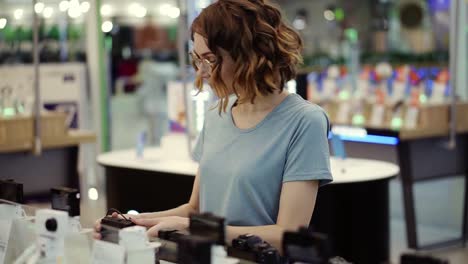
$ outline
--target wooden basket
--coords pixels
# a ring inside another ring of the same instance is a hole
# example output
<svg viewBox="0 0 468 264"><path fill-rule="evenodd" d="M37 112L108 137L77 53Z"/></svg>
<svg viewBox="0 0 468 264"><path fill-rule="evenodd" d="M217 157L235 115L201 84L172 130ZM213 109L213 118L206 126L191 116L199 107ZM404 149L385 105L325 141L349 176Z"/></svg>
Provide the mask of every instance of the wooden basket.
<svg viewBox="0 0 468 264"><path fill-rule="evenodd" d="M33 145L34 135L34 119L30 116L16 116L11 118L0 118L0 151L19 150L17 149L24 150L31 149ZM65 138L67 134L66 119L66 113L51 112L47 112L41 115L41 139Z"/></svg>

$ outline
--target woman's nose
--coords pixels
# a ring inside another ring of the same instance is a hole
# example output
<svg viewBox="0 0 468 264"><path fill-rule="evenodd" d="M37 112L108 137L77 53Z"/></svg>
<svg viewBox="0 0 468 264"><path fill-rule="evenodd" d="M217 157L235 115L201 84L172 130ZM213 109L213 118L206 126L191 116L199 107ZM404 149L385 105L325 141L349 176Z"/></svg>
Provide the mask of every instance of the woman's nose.
<svg viewBox="0 0 468 264"><path fill-rule="evenodd" d="M203 67L199 67L201 68L197 69L196 73L197 75L198 76L204 79L208 79L210 77L208 73L207 72L203 70Z"/></svg>

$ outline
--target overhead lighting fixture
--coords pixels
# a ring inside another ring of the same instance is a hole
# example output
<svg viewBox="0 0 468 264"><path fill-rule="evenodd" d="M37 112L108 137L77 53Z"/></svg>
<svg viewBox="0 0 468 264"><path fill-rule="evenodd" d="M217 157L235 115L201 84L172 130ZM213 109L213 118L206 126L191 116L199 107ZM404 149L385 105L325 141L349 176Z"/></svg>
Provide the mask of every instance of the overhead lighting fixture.
<svg viewBox="0 0 468 264"><path fill-rule="evenodd" d="M180 16L180 9L169 4L164 4L159 7L159 11L161 15L165 15L171 18L176 18Z"/></svg>
<svg viewBox="0 0 468 264"><path fill-rule="evenodd" d="M331 10L325 10L324 13L324 18L329 21L331 21L335 20L335 15L333 11Z"/></svg>
<svg viewBox="0 0 468 264"><path fill-rule="evenodd" d="M109 4L105 4L101 6L100 11L101 15L104 16L110 16L112 12L112 8Z"/></svg>
<svg viewBox="0 0 468 264"><path fill-rule="evenodd" d="M166 15L171 8L172 6L168 4L162 4L159 8L159 10L160 14L165 15Z"/></svg>
<svg viewBox="0 0 468 264"><path fill-rule="evenodd" d="M90 3L86 1L82 2L80 5L80 9L82 13L87 13L89 11L90 7Z"/></svg>
<svg viewBox="0 0 468 264"><path fill-rule="evenodd" d="M14 12L14 17L16 20L20 20L23 16L24 12L23 9L16 9Z"/></svg>
<svg viewBox="0 0 468 264"><path fill-rule="evenodd" d="M306 21L304 19L300 18L296 18L293 22L293 27L297 30L304 30L306 26Z"/></svg>
<svg viewBox="0 0 468 264"><path fill-rule="evenodd" d="M43 11L43 14L44 18L51 18L53 14L53 10L54 11L52 7L45 7Z"/></svg>
<svg viewBox="0 0 468 264"><path fill-rule="evenodd" d="M68 11L68 15L72 18L77 18L81 16L81 10L78 8L69 8Z"/></svg>
<svg viewBox="0 0 468 264"><path fill-rule="evenodd" d="M110 21L106 21L102 23L101 29L104 33L108 33L108 32L112 31L113 27L113 23Z"/></svg>
<svg viewBox="0 0 468 264"><path fill-rule="evenodd" d="M5 28L7 23L7 19L5 18L0 18L0 29L4 29Z"/></svg>
<svg viewBox="0 0 468 264"><path fill-rule="evenodd" d="M70 6L70 5L69 1L63 0L65 1L61 1L59 4L59 10L62 12L64 12L68 10Z"/></svg>
<svg viewBox="0 0 468 264"><path fill-rule="evenodd" d="M42 13L45 7L44 3L40 2L37 2L34 6L34 10L36 14Z"/></svg>
<svg viewBox="0 0 468 264"><path fill-rule="evenodd" d="M146 16L147 11L145 7L144 7L140 4L136 3L132 3L131 5L130 3L129 10L130 14L132 14L138 18L144 18L142 17Z"/></svg>
<svg viewBox="0 0 468 264"><path fill-rule="evenodd" d="M172 7L168 14L169 17L174 18L174 19L179 17L180 15L180 9L176 7Z"/></svg>

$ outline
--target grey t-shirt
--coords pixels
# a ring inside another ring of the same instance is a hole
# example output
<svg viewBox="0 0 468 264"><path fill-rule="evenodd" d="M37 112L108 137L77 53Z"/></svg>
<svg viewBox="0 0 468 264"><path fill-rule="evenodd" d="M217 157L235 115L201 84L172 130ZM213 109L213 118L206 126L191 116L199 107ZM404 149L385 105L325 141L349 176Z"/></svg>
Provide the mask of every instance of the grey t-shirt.
<svg viewBox="0 0 468 264"><path fill-rule="evenodd" d="M319 180L321 185L331 182L333 177L330 172L328 143L329 121L324 111L318 106L310 103L296 94L290 94L255 127L248 129L240 129L236 127L232 119L231 110L236 98L231 96L226 113L219 115L218 108L212 109L206 113L205 122L192 154L194 160L199 162L200 177L199 190L201 212L209 212L225 217L227 225L244 226L271 225L276 223L279 207L282 183L292 181Z"/></svg>

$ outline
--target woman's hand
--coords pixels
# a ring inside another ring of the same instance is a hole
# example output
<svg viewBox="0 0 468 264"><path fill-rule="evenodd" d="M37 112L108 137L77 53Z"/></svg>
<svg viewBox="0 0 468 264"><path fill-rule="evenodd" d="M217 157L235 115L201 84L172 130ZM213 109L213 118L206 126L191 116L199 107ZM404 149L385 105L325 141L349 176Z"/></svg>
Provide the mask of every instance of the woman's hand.
<svg viewBox="0 0 468 264"><path fill-rule="evenodd" d="M149 228L147 232L148 236L153 237L158 237L159 230L176 230L180 231L188 229L189 225L189 218L176 216L168 216L170 217L147 218L146 219L140 218L132 218L131 221L137 225L144 226Z"/></svg>
<svg viewBox="0 0 468 264"><path fill-rule="evenodd" d="M101 233L101 219L97 219L99 220L96 220L95 225L94 223L93 236L94 238L100 240L102 237L100 231ZM139 218L139 215L126 215L128 214L124 215L127 219ZM115 212L113 212L111 216L114 218L123 218L122 216Z"/></svg>

